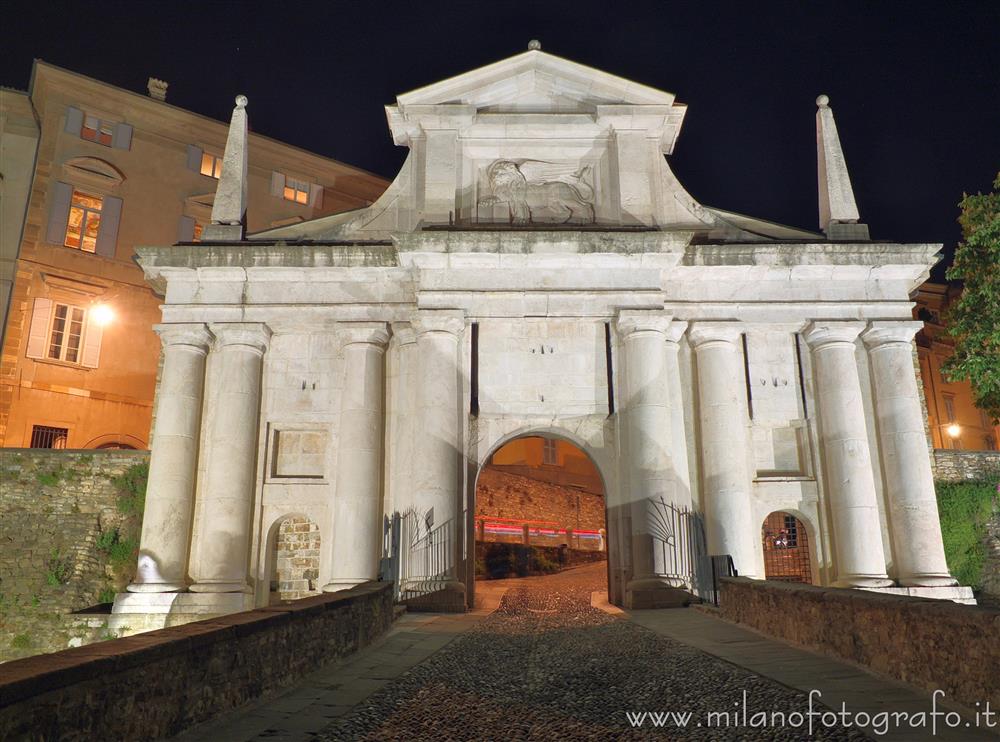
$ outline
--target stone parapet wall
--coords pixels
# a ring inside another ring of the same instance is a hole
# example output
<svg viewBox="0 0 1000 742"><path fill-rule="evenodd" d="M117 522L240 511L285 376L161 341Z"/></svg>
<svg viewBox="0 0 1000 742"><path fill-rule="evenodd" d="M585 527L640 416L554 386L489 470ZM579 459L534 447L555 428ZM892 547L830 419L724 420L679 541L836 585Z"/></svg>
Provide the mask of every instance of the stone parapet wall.
<svg viewBox="0 0 1000 742"><path fill-rule="evenodd" d="M239 613L5 664L0 682L0 739L64 740L68 729L78 739L161 739L219 715L297 681L306 674L372 643L388 629L394 617L390 583L366 583L350 590L302 599L293 603Z"/></svg>
<svg viewBox="0 0 1000 742"><path fill-rule="evenodd" d="M932 461L934 468L935 479L939 481L952 481L985 480L993 478L1000 478L1000 452L994 451L971 451L944 449L935 449Z"/></svg>
<svg viewBox="0 0 1000 742"><path fill-rule="evenodd" d="M872 670L931 691L942 689L947 699L972 708L989 701L991 708L1000 708L1000 640L1000 611L936 600L913 598L852 590L738 578L722 578L720 607L723 617L821 653L856 662Z"/></svg>

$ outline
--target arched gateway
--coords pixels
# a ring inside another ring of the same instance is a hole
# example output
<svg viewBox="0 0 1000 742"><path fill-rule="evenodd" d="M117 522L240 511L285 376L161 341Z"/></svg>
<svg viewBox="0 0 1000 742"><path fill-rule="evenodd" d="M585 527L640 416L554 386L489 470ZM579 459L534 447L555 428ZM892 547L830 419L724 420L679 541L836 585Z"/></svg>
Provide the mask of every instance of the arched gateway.
<svg viewBox="0 0 1000 742"><path fill-rule="evenodd" d="M411 150L398 176L378 202L354 211L245 236L246 100L238 100L212 217L200 243L137 250L151 285L164 295L163 359L138 578L114 604L118 613L197 615L237 610L268 601L268 528L286 512L306 513L322 533L317 584L329 592L375 578L392 539L425 559L403 588L446 597L449 606L465 606L470 596L471 495L479 467L502 442L531 432L567 438L592 456L606 482L612 601L633 606L669 604L690 581L669 557L673 537L665 514L693 510L704 522L706 553L731 556L741 575L765 576L759 526L773 510L799 512L816 527L810 538L818 583L950 597L959 594L945 564L912 351L911 293L936 261L937 245L872 242L859 218L828 101L821 96L816 116L822 233L802 230L703 206L689 195L667 165L687 110L674 96L535 50L400 96L386 111L394 142ZM392 528L397 516L412 527L405 540Z"/></svg>

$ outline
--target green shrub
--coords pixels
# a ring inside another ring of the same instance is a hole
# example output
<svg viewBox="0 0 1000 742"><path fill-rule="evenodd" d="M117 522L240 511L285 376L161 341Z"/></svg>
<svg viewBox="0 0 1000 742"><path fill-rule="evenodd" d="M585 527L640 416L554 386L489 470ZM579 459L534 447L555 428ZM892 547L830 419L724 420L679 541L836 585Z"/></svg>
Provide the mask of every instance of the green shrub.
<svg viewBox="0 0 1000 742"><path fill-rule="evenodd" d="M981 585L982 571L986 556L984 541L986 523L991 515L997 495L997 481L956 482L936 482L939 513L946 558L951 573L962 584L978 589Z"/></svg>
<svg viewBox="0 0 1000 742"><path fill-rule="evenodd" d="M106 554L109 554L115 543L117 543L119 539L119 532L117 528L106 531L101 531L96 539L95 546L98 550Z"/></svg>
<svg viewBox="0 0 1000 742"><path fill-rule="evenodd" d="M16 649L29 649L32 644L30 636L25 633L14 635L10 643L11 648Z"/></svg>
<svg viewBox="0 0 1000 742"><path fill-rule="evenodd" d="M98 595L97 600L98 604L111 603L115 600L116 592L113 587L104 587Z"/></svg>
<svg viewBox="0 0 1000 742"><path fill-rule="evenodd" d="M133 465L120 475L111 479L112 484L118 493L117 508L122 514L135 517L141 520L144 509L148 474L148 462L144 461Z"/></svg>
<svg viewBox="0 0 1000 742"><path fill-rule="evenodd" d="M48 487L56 486L61 481L63 474L62 466L50 470L44 471L40 470L35 473L36 480L41 486Z"/></svg>
<svg viewBox="0 0 1000 742"><path fill-rule="evenodd" d="M50 586L55 587L61 586L67 584L71 577L72 572L71 565L71 559L69 555L63 555L58 548L54 548L47 563L46 583Z"/></svg>

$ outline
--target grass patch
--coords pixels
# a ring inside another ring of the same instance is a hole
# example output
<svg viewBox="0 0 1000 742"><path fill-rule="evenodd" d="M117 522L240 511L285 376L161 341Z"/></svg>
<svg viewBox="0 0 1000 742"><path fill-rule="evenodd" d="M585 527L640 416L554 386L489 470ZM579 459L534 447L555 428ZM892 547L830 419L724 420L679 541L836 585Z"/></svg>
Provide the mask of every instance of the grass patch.
<svg viewBox="0 0 1000 742"><path fill-rule="evenodd" d="M54 548L47 563L46 584L53 587L58 587L67 584L70 580L72 574L71 559L69 555L64 555L58 548Z"/></svg>
<svg viewBox="0 0 1000 742"><path fill-rule="evenodd" d="M32 644L30 636L25 633L14 635L10 643L11 648L16 649L23 650L31 648Z"/></svg>
<svg viewBox="0 0 1000 742"><path fill-rule="evenodd" d="M981 587L983 566L986 558L985 540L986 524L992 514L997 493L997 480L991 481L937 482L936 487L943 540L947 562L952 575L963 585L968 585L977 590Z"/></svg>
<svg viewBox="0 0 1000 742"><path fill-rule="evenodd" d="M131 567L137 555L139 544L138 539L132 536L125 535L117 528L100 532L95 543L96 548L107 556L108 561L117 572Z"/></svg>
<svg viewBox="0 0 1000 742"><path fill-rule="evenodd" d="M113 477L111 481L118 494L116 506L121 514L141 520L144 511L145 499L149 468L148 461L144 461L133 465L120 475Z"/></svg>

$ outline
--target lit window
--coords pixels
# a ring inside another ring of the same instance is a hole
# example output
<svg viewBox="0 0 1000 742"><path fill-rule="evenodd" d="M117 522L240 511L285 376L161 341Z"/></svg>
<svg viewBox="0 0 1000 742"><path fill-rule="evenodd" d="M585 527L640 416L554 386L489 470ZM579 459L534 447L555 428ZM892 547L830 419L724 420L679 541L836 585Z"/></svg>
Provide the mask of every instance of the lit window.
<svg viewBox="0 0 1000 742"><path fill-rule="evenodd" d="M557 444L556 440L550 439L543 439L543 463L545 464L554 465L558 463L557 458Z"/></svg>
<svg viewBox="0 0 1000 742"><path fill-rule="evenodd" d="M79 362L85 312L82 308L63 304L55 304L49 336L48 358L73 363Z"/></svg>
<svg viewBox="0 0 1000 742"><path fill-rule="evenodd" d="M68 435L68 429L48 426L33 425L30 446L32 448L65 449Z"/></svg>
<svg viewBox="0 0 1000 742"><path fill-rule="evenodd" d="M196 222L193 229L193 242L199 242L204 228L201 223Z"/></svg>
<svg viewBox="0 0 1000 742"><path fill-rule="evenodd" d="M944 395L943 399L945 407L946 421L950 423L954 422L955 420L954 397L950 395Z"/></svg>
<svg viewBox="0 0 1000 742"><path fill-rule="evenodd" d="M296 202L302 204L307 204L309 198L310 184L306 182L295 180L290 178L286 178L283 193L284 199Z"/></svg>
<svg viewBox="0 0 1000 742"><path fill-rule="evenodd" d="M88 194L73 190L72 198L64 245L87 252L94 253L96 249L96 242L100 224L103 201L102 197Z"/></svg>
<svg viewBox="0 0 1000 742"><path fill-rule="evenodd" d="M114 122L104 121L91 114L85 114L80 134L83 139L101 144L105 146L111 147L115 124Z"/></svg>
<svg viewBox="0 0 1000 742"><path fill-rule="evenodd" d="M221 177L222 167L222 157L217 156L205 151L202 155L200 170L200 174L218 179Z"/></svg>

